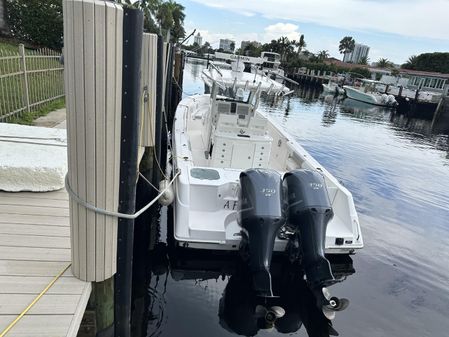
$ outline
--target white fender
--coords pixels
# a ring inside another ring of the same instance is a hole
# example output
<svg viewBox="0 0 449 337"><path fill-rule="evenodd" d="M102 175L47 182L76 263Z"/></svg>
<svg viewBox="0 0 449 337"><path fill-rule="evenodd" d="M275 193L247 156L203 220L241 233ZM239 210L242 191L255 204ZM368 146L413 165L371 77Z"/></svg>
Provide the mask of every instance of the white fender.
<svg viewBox="0 0 449 337"><path fill-rule="evenodd" d="M162 180L159 185L159 189L161 192L166 189L167 189L162 195L159 200L159 203L164 206L167 206L171 204L174 200L174 194L173 185L172 185L167 188L169 184L169 180Z"/></svg>

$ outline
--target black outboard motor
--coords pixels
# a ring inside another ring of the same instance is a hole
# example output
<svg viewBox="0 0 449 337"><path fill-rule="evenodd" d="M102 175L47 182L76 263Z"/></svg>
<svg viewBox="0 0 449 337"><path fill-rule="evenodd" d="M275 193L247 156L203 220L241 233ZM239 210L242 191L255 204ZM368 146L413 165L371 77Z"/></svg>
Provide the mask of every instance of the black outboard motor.
<svg viewBox="0 0 449 337"><path fill-rule="evenodd" d="M286 185L288 192L288 227L295 232L299 232L301 245L302 259L307 279L312 288L317 289L327 285L331 284L334 279L329 262L325 256L325 241L327 225L333 216L333 212L327 191L324 179L321 174L315 171L307 170L295 170L284 174L284 185Z"/></svg>
<svg viewBox="0 0 449 337"><path fill-rule="evenodd" d="M240 249L242 255L248 259L250 269L253 274L253 281L254 289L258 295L268 297L273 296L271 280L270 268L273 249L276 236L279 230L285 223L285 214L286 204L284 204L282 180L280 174L274 170L260 169L250 169L240 173L240 207L238 220L242 230L242 238Z"/></svg>

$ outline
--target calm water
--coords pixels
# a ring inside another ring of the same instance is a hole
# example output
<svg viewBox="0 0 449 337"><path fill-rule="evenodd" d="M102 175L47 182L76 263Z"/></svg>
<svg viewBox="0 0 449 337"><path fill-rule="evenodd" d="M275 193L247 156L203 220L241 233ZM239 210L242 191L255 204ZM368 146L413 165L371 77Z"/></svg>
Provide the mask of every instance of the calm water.
<svg viewBox="0 0 449 337"><path fill-rule="evenodd" d="M348 101L339 102L332 97L319 97L319 90L299 88L291 97L275 101L271 98L264 98L261 108L276 119L323 165L352 192L359 215L366 247L353 257L356 273L330 288L333 294L348 298L351 302L348 309L338 314L332 325L341 336L395 337L416 336L449 337L449 183L449 140L447 134L432 133L429 120L415 119L393 114L390 110ZM210 256L197 266L198 273L186 273L190 258L183 262L170 258L166 243L167 231L167 209L161 209L161 220L151 225L152 249L141 253L144 258L134 280L140 285L134 291L134 336L230 336L236 333L262 336L279 335L283 332L299 336L327 336L323 331L324 324L316 314L308 292L302 281L280 277L275 281L285 305L292 313L288 320L271 329L259 329L253 320L245 319L249 302L245 272L236 272L231 276L219 277L219 272L210 280L202 280L212 275L198 271L221 267L220 261ZM184 77L184 90L186 94L203 93L203 84L199 76L203 66L187 64ZM276 275L288 275L287 271L280 266Z"/></svg>

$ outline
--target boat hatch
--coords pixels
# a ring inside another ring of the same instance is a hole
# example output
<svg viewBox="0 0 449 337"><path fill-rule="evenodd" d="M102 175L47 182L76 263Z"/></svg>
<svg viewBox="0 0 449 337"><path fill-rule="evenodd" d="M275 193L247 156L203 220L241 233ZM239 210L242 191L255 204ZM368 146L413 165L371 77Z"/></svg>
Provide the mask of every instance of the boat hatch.
<svg viewBox="0 0 449 337"><path fill-rule="evenodd" d="M220 175L218 171L213 169L201 168L192 168L190 171L190 175L194 178L202 180L218 180L220 179Z"/></svg>

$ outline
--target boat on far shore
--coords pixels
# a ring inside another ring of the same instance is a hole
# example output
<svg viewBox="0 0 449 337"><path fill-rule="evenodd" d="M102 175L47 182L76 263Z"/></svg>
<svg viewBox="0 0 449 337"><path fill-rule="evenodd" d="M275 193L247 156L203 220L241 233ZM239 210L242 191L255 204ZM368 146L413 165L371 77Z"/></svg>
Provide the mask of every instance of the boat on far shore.
<svg viewBox="0 0 449 337"><path fill-rule="evenodd" d="M285 78L284 70L280 67L281 63L281 55L277 53L273 52L262 52L260 57L262 61L262 63L259 68L259 70L266 74L270 76L275 80L279 82L283 82ZM254 70L251 71L254 72Z"/></svg>
<svg viewBox="0 0 449 337"><path fill-rule="evenodd" d="M390 107L394 107L398 104L394 96L390 94L380 93L376 88L376 86L383 83L378 81L367 79L357 79L357 84L353 86L345 85L343 87L345 91L348 98L359 101L374 105Z"/></svg>
<svg viewBox="0 0 449 337"><path fill-rule="evenodd" d="M328 83L322 83L323 91L337 95L345 95L345 90L340 86L336 83L331 80L330 79Z"/></svg>

